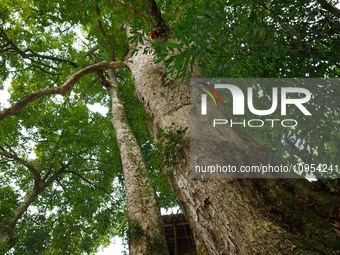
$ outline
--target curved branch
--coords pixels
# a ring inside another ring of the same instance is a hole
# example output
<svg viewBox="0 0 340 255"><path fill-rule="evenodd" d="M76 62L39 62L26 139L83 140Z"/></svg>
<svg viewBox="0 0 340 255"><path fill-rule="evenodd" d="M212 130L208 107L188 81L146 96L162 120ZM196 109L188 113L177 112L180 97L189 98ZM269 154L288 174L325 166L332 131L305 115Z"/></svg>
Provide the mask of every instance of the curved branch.
<svg viewBox="0 0 340 255"><path fill-rule="evenodd" d="M0 121L7 117L17 114L21 109L31 102L44 96L57 94L64 95L68 93L72 88L75 83L81 78L86 75L93 72L107 68L113 68L126 67L125 63L121 61L112 62L104 61L105 62L96 63L85 67L71 75L64 83L64 84L59 87L55 88L48 88L37 91L30 94L24 97L10 107L0 112Z"/></svg>
<svg viewBox="0 0 340 255"><path fill-rule="evenodd" d="M31 172L34 177L35 185L37 185L39 184L41 180L41 176L39 171L31 164L26 160L22 158L21 158L13 152L8 152L4 147L0 146L0 156L6 157L11 159L20 164L24 166Z"/></svg>
<svg viewBox="0 0 340 255"><path fill-rule="evenodd" d="M17 223L22 216L27 210L29 207L45 189L55 181L56 181L60 174L68 168L68 166L72 164L72 162L67 163L69 164L65 164L59 169L49 178L45 181L40 179L38 183L35 183L35 184L31 192L26 195L24 199L19 205L16 209L13 218L9 219L5 224L5 226L10 230L6 233L11 239L12 235L11 234L15 228ZM20 157L17 161L21 162Z"/></svg>

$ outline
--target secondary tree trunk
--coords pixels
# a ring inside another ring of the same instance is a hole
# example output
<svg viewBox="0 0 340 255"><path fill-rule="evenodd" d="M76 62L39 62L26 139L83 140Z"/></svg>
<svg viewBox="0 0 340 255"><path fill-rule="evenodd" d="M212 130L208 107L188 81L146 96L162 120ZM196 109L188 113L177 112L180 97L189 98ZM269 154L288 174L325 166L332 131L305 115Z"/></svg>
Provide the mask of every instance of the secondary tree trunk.
<svg viewBox="0 0 340 255"><path fill-rule="evenodd" d="M168 254L157 201L155 192L150 181L148 172L142 152L130 128L126 118L123 106L117 94L118 90L117 81L115 76L113 70L110 70L110 85L108 89L112 102L112 123L115 130L118 146L120 151L122 167L124 176L128 216L130 222L129 241L129 245L130 255L135 255L148 254L153 255Z"/></svg>
<svg viewBox="0 0 340 255"><path fill-rule="evenodd" d="M219 180L206 180L192 179L189 174L189 139L188 134L177 147L177 158L170 170L171 174L169 180L188 219L195 236L199 254L317 254L321 251L330 254L337 254L334 246L336 234L331 227L329 220L330 215L340 204L339 197L325 192L313 190L311 184L304 180L246 179L238 180L225 179ZM145 46L139 45L139 54L132 56L128 61L128 65L132 72L135 82L137 96L144 104L150 117L152 129L155 136L159 128L167 130L174 123L177 128L189 126L189 82L180 81L167 76L164 64L155 64L152 54L143 54ZM230 142L230 157L226 161L242 163L255 163L264 159L268 159L268 151L255 143L248 137L230 128L226 139ZM166 86L163 81L166 76L168 81Z"/></svg>
<svg viewBox="0 0 340 255"><path fill-rule="evenodd" d="M4 245L8 248L15 244L16 240L15 236L14 235L14 230L16 225L18 221L27 210L28 208L31 204L38 196L40 192L37 188L33 188L32 192L28 194L15 211L14 217L10 219L3 223L3 225L0 225L0 245Z"/></svg>
<svg viewBox="0 0 340 255"><path fill-rule="evenodd" d="M47 174L42 178L38 170L33 167L30 163L19 158L12 154L7 154L10 158L14 158L28 168L35 174L34 179L34 185L31 192L27 194L23 201L19 205L16 209L14 214L12 218L8 219L4 222L0 222L0 251L7 250L13 246L14 246L17 241L18 237L14 235L15 228L18 222L26 212L29 207L39 196L48 187L59 177L68 166L69 165L64 165L59 169L52 174L51 173Z"/></svg>

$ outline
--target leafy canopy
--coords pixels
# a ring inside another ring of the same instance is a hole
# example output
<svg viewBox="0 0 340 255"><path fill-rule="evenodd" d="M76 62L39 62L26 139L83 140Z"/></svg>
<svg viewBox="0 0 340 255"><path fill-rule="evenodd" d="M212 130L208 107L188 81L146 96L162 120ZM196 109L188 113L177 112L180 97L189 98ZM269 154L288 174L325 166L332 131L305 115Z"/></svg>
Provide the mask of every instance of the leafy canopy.
<svg viewBox="0 0 340 255"><path fill-rule="evenodd" d="M339 77L339 23L334 15L320 7L316 1L256 1L158 0L158 5L171 30L170 40L166 42L161 38L152 41L149 35L152 29L160 29L150 13L150 1L59 0L55 1L27 0L2 0L0 7L0 89L4 88L4 81L11 77L9 104L13 104L24 96L41 89L58 87L77 70L92 63L107 60L122 60L128 52L130 43L147 40L153 43L156 60L165 61L170 74L175 74L182 78L190 76L196 64L205 77ZM15 211L26 195L33 191L37 171L46 180L51 177L51 183L32 203L27 212L19 219L14 235L21 238L10 254L93 254L99 245L107 243L112 235L126 233L126 218L122 175L119 156L114 133L111 126L109 113L104 116L89 110L88 104L99 104L110 109L109 98L97 75L93 73L84 77L77 82L71 92L63 96L44 97L33 102L21 110L19 114L6 118L0 122L0 226L15 216ZM172 206L174 201L157 162L153 163L158 153L147 131L147 118L133 94L133 83L128 70L121 69L116 71L120 81L121 96L124 102L131 126L149 162L149 167L163 207ZM333 160L339 158L338 115L334 115L331 125L323 133L325 140L321 143L314 133L298 132L288 134L278 128L250 134L260 142L265 137L275 137L274 143L288 136L305 140L308 145L321 151L328 150ZM127 24L138 34L128 39L121 27ZM306 151L297 151L295 146L290 146L287 151L305 157ZM115 51L113 57L106 39ZM325 94L322 100L327 100L331 95ZM273 148L278 144L265 144ZM321 118L320 129L325 120Z"/></svg>

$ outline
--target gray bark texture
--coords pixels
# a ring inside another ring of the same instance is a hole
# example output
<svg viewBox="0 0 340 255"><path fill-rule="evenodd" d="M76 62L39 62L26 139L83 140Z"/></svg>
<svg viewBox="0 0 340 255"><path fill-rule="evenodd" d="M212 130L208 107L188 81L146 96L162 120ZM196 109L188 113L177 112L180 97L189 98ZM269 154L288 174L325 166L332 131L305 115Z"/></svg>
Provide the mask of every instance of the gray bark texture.
<svg viewBox="0 0 340 255"><path fill-rule="evenodd" d="M176 159L171 167L167 167L164 171L170 172L169 180L178 200L186 215L195 237L198 254L236 254L240 255L253 254L317 254L318 249L330 254L336 254L333 243L337 237L329 222L329 215L340 203L339 197L315 191L311 188L311 184L304 180L274 180L245 179L239 180L226 179L216 180L194 179L190 177L189 168L189 156L190 149L189 129L176 149ZM127 64L131 71L134 78L137 96L144 104L150 118L150 124L152 132L156 136L159 129L165 130L189 127L189 106L190 87L188 81L178 80L169 76L163 63L155 64L153 54L143 54L145 45L139 45L139 53L129 58ZM227 139L231 147L229 163L237 162L241 164L252 163L268 159L268 150L255 143L247 136L230 128ZM329 247L332 242L333 248Z"/></svg>
<svg viewBox="0 0 340 255"><path fill-rule="evenodd" d="M152 255L167 254L167 250L161 221L160 214L155 192L150 182L149 175L142 152L135 137L130 129L129 124L126 118L124 108L118 96L118 86L113 70L110 70L110 82L111 86L108 88L112 103L112 124L115 130L117 142L119 147L123 172L124 177L127 202L128 217L130 222L129 245L129 255L137 255L148 254Z"/></svg>

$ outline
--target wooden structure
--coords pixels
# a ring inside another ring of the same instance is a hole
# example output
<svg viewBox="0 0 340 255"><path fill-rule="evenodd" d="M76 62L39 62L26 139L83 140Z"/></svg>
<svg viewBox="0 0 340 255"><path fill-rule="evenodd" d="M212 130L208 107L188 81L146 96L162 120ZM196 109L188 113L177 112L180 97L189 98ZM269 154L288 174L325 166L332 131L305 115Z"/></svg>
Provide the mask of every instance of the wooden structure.
<svg viewBox="0 0 340 255"><path fill-rule="evenodd" d="M169 251L169 255L196 255L196 248L194 242L193 236L187 220L184 214L173 214L169 215L163 215L162 217L164 221L164 228L167 244Z"/></svg>

